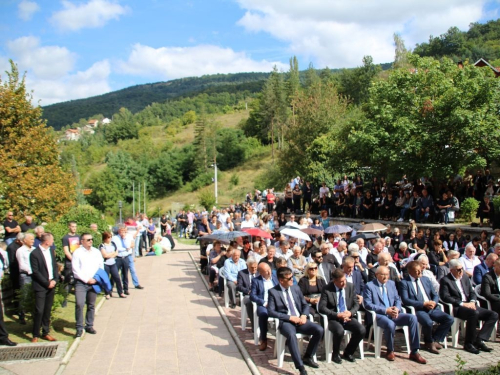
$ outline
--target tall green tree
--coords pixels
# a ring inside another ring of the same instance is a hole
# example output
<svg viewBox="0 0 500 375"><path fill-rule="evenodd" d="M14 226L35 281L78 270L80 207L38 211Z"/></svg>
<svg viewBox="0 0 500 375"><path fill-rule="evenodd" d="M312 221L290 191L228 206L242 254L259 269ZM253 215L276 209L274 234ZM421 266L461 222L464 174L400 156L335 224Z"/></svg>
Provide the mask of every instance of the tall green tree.
<svg viewBox="0 0 500 375"><path fill-rule="evenodd" d="M343 69L338 76L339 88L340 93L349 98L356 104L364 103L368 99L369 93L369 89L374 79L381 70L380 66L373 64L373 58L370 56L363 56L363 66L353 69Z"/></svg>
<svg viewBox="0 0 500 375"><path fill-rule="evenodd" d="M361 151L355 156L360 163L372 167L376 173L405 173L414 177L429 175L437 177L448 177L471 165L487 166L500 155L500 87L490 69L483 69L467 64L460 70L451 59L435 60L431 58L422 58L417 55L409 55L409 62L414 69L397 69L391 72L388 79L375 82L370 91L370 99L365 108L366 120L357 122L346 140L349 149Z"/></svg>
<svg viewBox="0 0 500 375"><path fill-rule="evenodd" d="M106 126L105 131L105 136L107 141L111 143L116 143L120 140L138 138L138 132L139 128L134 118L134 115L126 108L120 108L119 112L113 116L113 120L110 124Z"/></svg>
<svg viewBox="0 0 500 375"><path fill-rule="evenodd" d="M37 221L56 220L68 211L75 203L75 182L70 173L64 172L60 165L56 138L51 130L46 127L45 121L41 119L42 111L41 107L32 105L32 95L26 90L24 77L20 78L17 66L11 60L11 71L0 77L0 211L11 210L19 217L28 213L36 217Z"/></svg>

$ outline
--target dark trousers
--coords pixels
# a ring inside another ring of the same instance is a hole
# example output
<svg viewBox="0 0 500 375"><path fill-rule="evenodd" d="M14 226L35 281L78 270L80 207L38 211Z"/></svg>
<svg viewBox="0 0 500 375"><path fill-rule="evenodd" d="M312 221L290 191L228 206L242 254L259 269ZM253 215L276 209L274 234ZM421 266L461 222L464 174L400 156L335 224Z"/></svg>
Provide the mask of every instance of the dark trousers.
<svg viewBox="0 0 500 375"><path fill-rule="evenodd" d="M8 333L5 327L4 320L3 308L3 304L1 300L1 292L0 294L0 342L8 339Z"/></svg>
<svg viewBox="0 0 500 375"><path fill-rule="evenodd" d="M268 321L268 317L269 319L267 308L263 306L257 306L257 313L259 320L259 324L260 334L259 339L262 341L267 339Z"/></svg>
<svg viewBox="0 0 500 375"><path fill-rule="evenodd" d="M294 208L295 212L299 211L301 206L301 199L299 196L298 198L294 198L293 200Z"/></svg>
<svg viewBox="0 0 500 375"><path fill-rule="evenodd" d="M128 279L129 265L128 256L123 258L117 257L116 258L116 265L117 269L121 274L122 283L123 289L124 291L128 291Z"/></svg>
<svg viewBox="0 0 500 375"><path fill-rule="evenodd" d="M42 336L48 335L50 328L50 323L51 311L54 299L55 293L55 288L38 291L34 290L35 300L35 310L33 326L33 337L40 337L40 328L42 328Z"/></svg>
<svg viewBox="0 0 500 375"><path fill-rule="evenodd" d="M312 202L312 196L310 196L304 195L302 201L302 210L304 213L306 212L305 207L306 207L306 203L308 204L308 208L309 212L311 210Z"/></svg>
<svg viewBox="0 0 500 375"><path fill-rule="evenodd" d="M479 307L475 310L461 306L455 309L455 316L466 321L467 322L466 327L465 344L473 344L476 340L488 341L490 337L495 324L498 319L498 313ZM478 321L483 321L483 325L476 338L476 329Z"/></svg>
<svg viewBox="0 0 500 375"><path fill-rule="evenodd" d="M344 334L345 330L349 330L352 334L351 338L344 350L344 355L352 355L355 351L361 341L364 337L366 333L365 327L354 318L344 324L336 320L329 320L328 324L328 328L333 336L333 349L332 351L334 355L338 355L340 351L340 347Z"/></svg>
<svg viewBox="0 0 500 375"><path fill-rule="evenodd" d="M122 281L121 283L117 265L116 263L112 265L104 265L105 268L105 272L109 275L108 276L111 274L110 282L112 287L111 292L108 294L112 293L113 285L116 284L118 294L121 295L123 292Z"/></svg>
<svg viewBox="0 0 500 375"><path fill-rule="evenodd" d="M394 338L395 330L396 326L408 326L409 330L410 347L412 352L417 351L420 347L420 339L418 333L418 322L416 316L409 314L403 314L398 315L397 319L392 319L388 316L377 314L377 322L378 326L384 330L384 334L386 341L387 347L387 351L390 352L394 351Z"/></svg>
<svg viewBox="0 0 500 375"><path fill-rule="evenodd" d="M416 313L418 322L421 324L425 343L439 342L443 342L452 325L454 321L453 317L445 313L439 309L439 306L434 309L429 311L417 311ZM433 335L432 336L433 325L433 321L439 324Z"/></svg>
<svg viewBox="0 0 500 375"><path fill-rule="evenodd" d="M304 325L297 325L293 323L285 321L280 321L279 328L282 335L286 337L288 347L296 368L298 369L303 367L301 355L296 337L297 332L298 333L311 336L304 357L309 358L313 357L316 353L318 345L323 336L324 329L319 325L308 320Z"/></svg>
<svg viewBox="0 0 500 375"><path fill-rule="evenodd" d="M85 328L91 328L93 327L95 312L95 303L97 296L97 294L92 286L83 282L79 280L75 280L75 292L76 304L75 311L76 329L81 330L84 328L83 323L83 311L86 304L87 306L85 317Z"/></svg>
<svg viewBox="0 0 500 375"><path fill-rule="evenodd" d="M19 283L22 295L21 296L22 299L25 300L27 291L25 289L23 290L24 285L29 284L31 284L32 281L31 276L24 273L20 273L19 278ZM20 308L19 311L19 318L24 320L25 316L25 311Z"/></svg>

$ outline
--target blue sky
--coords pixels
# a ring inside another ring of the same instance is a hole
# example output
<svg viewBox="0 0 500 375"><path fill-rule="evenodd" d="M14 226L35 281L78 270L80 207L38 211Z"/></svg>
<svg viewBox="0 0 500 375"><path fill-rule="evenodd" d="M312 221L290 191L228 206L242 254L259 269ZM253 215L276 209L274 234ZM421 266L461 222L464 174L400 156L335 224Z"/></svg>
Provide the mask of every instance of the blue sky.
<svg viewBox="0 0 500 375"><path fill-rule="evenodd" d="M391 62L394 55L393 32L400 33L409 48L428 39L429 35L441 35L452 25L466 31L470 22L483 22L500 17L500 0L377 0L204 0L170 0L166 1L154 0L0 0L0 69L2 73L9 68L8 60L13 59L22 71L27 71L26 83L42 105L92 96L138 84L206 74L257 71L270 71L274 65L287 71L289 57L298 56L301 69L305 69L311 61L316 68L338 68L359 66L364 55L371 55L376 63Z"/></svg>

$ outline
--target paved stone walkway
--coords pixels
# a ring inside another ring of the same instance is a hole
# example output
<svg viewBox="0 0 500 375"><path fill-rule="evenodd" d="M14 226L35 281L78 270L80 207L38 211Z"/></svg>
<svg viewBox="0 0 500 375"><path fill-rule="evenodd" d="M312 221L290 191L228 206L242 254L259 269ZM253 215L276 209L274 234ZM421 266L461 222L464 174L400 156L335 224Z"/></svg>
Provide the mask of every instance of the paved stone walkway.
<svg viewBox="0 0 500 375"><path fill-rule="evenodd" d="M95 325L97 335L86 334L64 372L65 375L132 374L199 374L212 375L231 374L246 375L250 372L223 322L193 264L188 253L171 253L157 257L138 258L136 262L139 278L144 290L131 289L128 299L113 298L105 302L96 318Z"/></svg>

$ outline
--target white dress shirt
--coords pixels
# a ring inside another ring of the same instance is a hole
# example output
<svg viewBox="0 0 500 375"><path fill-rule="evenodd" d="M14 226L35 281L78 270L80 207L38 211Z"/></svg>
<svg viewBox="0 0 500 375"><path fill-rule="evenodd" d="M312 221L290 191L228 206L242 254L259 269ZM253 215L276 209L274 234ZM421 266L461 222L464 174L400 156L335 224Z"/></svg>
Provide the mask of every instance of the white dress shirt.
<svg viewBox="0 0 500 375"><path fill-rule="evenodd" d="M29 248L25 245L23 245L17 250L16 255L17 260L19 265L19 269L21 273L26 273L31 276L32 272L30 261L29 258L31 253L34 248Z"/></svg>
<svg viewBox="0 0 500 375"><path fill-rule="evenodd" d="M263 279L264 289L265 290L264 295L264 302L265 300L264 306L267 306L268 298L268 292L271 288L275 287L274 286L271 276L269 280Z"/></svg>
<svg viewBox="0 0 500 375"><path fill-rule="evenodd" d="M462 303L465 302L467 302L467 298L464 291L461 283L461 279L457 279L453 274L451 274L454 279L455 282L461 294Z"/></svg>
<svg viewBox="0 0 500 375"><path fill-rule="evenodd" d="M420 292L424 300L424 302L426 302L430 301L430 300L424 288L423 287L421 280L418 280L418 284ZM416 286L415 281L418 279L413 278L410 274L410 278L412 282L412 286L415 292L418 294L417 289L416 291Z"/></svg>
<svg viewBox="0 0 500 375"><path fill-rule="evenodd" d="M41 245L39 245L40 250L41 250L44 257L48 272L48 276L49 280L53 280L54 277L53 272L53 268L52 257L50 248L46 249Z"/></svg>
<svg viewBox="0 0 500 375"><path fill-rule="evenodd" d="M104 269L104 265L103 258L100 251L92 246L89 251L82 246L73 252L72 265L72 269L75 278L85 283L89 283L87 282L94 277L99 268Z"/></svg>
<svg viewBox="0 0 500 375"><path fill-rule="evenodd" d="M479 259L479 258L474 255L473 255L472 259L468 258L465 254L460 258L461 263L462 262L464 270L465 271L472 274L474 270L475 266L479 265L481 263Z"/></svg>
<svg viewBox="0 0 500 375"><path fill-rule="evenodd" d="M288 303L287 293L285 288L280 284L280 288L281 288L284 300L286 305L288 309L287 314L290 316L292 316L289 304ZM299 316L299 309L297 308L297 304L295 301L293 297L293 293L291 291L289 287L288 289L288 295L289 295L294 306L295 310L297 314L296 316Z"/></svg>
<svg viewBox="0 0 500 375"><path fill-rule="evenodd" d="M132 248L133 250L135 244L133 239L132 238L132 237L127 234L126 234L124 239L120 235L116 235L112 237L112 241L115 245L117 249L118 253L118 257L122 258L132 254Z"/></svg>

